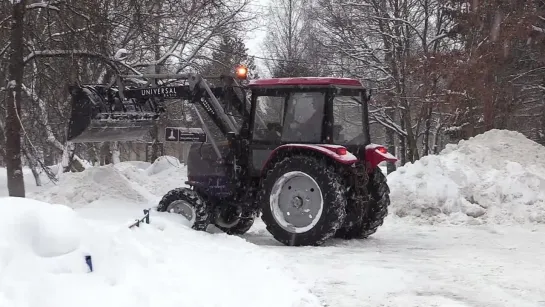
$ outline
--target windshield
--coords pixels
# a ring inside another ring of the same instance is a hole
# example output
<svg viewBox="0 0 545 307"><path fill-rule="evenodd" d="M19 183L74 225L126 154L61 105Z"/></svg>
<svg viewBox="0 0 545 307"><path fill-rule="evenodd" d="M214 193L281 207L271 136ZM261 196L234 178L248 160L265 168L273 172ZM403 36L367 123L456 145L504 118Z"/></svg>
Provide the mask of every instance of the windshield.
<svg viewBox="0 0 545 307"><path fill-rule="evenodd" d="M258 140L289 143L294 142L317 143L321 142L322 134L322 126L324 115L325 92L295 92L280 96L256 96L256 120L253 130L253 139Z"/></svg>
<svg viewBox="0 0 545 307"><path fill-rule="evenodd" d="M286 106L285 103L285 96L258 96L256 100L257 105L256 112L256 120L253 130L253 139L274 142L320 142L325 100L324 93L316 92L309 92L305 93L294 93L290 95ZM333 101L333 143L341 145L360 145L367 144L366 130L367 126L363 118L363 108L359 92L352 91L341 95L335 95Z"/></svg>
<svg viewBox="0 0 545 307"><path fill-rule="evenodd" d="M258 96L256 102L255 125L254 123L253 138L255 140L280 141L283 122L284 106L284 102L285 98L282 96Z"/></svg>
<svg viewBox="0 0 545 307"><path fill-rule="evenodd" d="M333 143L341 145L355 145L366 144L365 129L363 118L363 109L360 95L340 95L334 97L333 104L333 116L334 120L333 131Z"/></svg>

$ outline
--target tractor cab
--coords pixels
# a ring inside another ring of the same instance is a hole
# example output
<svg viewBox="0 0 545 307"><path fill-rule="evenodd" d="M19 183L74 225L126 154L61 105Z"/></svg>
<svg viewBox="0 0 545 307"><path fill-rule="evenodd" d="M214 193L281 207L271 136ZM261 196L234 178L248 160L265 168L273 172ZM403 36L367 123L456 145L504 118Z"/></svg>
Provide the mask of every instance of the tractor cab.
<svg viewBox="0 0 545 307"><path fill-rule="evenodd" d="M269 167L279 151L290 150L301 150L320 151L325 148L345 151L344 157L334 157L334 159L343 159L350 156L352 162L364 159L366 146L370 144L368 113L367 103L369 96L367 91L357 79L305 77L303 78L278 78L253 80L247 85L250 92L250 116L248 126L249 132L241 131L242 138L249 140L250 172L253 176L261 176L262 172Z"/></svg>
<svg viewBox="0 0 545 307"><path fill-rule="evenodd" d="M252 117L250 121L251 139L252 144L273 145L278 145L290 143L309 144L332 144L343 145L355 150L370 143L367 101L369 96L367 91L358 80L341 78L276 78L251 81L248 86L251 90L251 111Z"/></svg>

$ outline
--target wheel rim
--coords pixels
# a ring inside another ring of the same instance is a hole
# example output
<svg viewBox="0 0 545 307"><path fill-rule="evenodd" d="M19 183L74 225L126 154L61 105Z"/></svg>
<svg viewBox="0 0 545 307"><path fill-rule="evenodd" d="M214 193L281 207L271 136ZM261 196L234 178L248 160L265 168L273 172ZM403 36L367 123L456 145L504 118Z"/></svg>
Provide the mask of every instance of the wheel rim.
<svg viewBox="0 0 545 307"><path fill-rule="evenodd" d="M305 173L298 171L293 171L285 174L278 178L273 187L270 196L270 208L273 216L279 226L288 231L294 233L300 233L305 232L313 228L319 220L323 211L323 198L321 189L315 180L310 176Z"/></svg>
<svg viewBox="0 0 545 307"><path fill-rule="evenodd" d="M178 214L184 217L189 223L190 227L194 225L196 218L196 212L192 205L188 202L183 200L177 200L173 202L167 207L167 212L172 213Z"/></svg>

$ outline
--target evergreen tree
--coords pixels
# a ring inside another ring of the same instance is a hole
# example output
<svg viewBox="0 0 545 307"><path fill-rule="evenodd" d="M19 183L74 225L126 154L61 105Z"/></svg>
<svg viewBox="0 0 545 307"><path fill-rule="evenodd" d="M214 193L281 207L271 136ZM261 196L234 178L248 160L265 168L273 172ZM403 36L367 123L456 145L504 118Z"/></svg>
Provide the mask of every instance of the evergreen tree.
<svg viewBox="0 0 545 307"><path fill-rule="evenodd" d="M221 39L217 47L214 48L208 63L204 65L201 73L204 75L216 76L222 74L231 75L239 64L245 65L248 69L248 79L255 79L259 78L253 56L250 56L242 38L229 34L224 34Z"/></svg>

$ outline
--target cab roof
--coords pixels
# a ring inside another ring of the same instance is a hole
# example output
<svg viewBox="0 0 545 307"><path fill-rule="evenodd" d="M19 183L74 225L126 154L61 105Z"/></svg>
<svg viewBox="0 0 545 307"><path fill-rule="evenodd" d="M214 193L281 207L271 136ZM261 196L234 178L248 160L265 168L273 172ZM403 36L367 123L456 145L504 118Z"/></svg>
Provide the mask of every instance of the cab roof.
<svg viewBox="0 0 545 307"><path fill-rule="evenodd" d="M297 77L293 78L279 78L259 79L253 80L249 82L249 86L254 87L263 87L286 86L329 86L354 87L363 88L362 84L358 79L343 78L321 77Z"/></svg>

